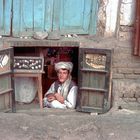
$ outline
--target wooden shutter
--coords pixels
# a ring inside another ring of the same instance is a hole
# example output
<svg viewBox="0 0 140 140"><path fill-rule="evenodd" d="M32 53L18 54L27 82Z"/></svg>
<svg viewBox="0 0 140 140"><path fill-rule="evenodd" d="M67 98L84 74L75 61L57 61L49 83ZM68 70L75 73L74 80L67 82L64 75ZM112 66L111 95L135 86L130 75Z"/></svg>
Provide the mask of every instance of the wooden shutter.
<svg viewBox="0 0 140 140"><path fill-rule="evenodd" d="M15 101L14 86L14 82L12 77L13 69L12 71L13 67L13 48L8 48L4 49L1 49L0 52L0 109L5 109L12 108L12 112L15 112Z"/></svg>
<svg viewBox="0 0 140 140"><path fill-rule="evenodd" d="M135 27L135 31L134 44L134 55L140 56L140 1L138 0L136 2L136 16Z"/></svg>
<svg viewBox="0 0 140 140"><path fill-rule="evenodd" d="M97 7L97 2L98 1L94 0L94 4L92 8L92 0L71 0L67 1L65 0L61 0L61 6L57 10L59 9L60 11L60 15L57 16L60 17L60 31L62 34L69 33L84 34L88 34L89 32L89 25L90 25L92 13L91 12L93 7L93 12L96 11L94 8ZM94 15L95 16L94 19L92 19L94 21L93 26L95 26L94 24L96 23L96 16ZM59 25L58 21L55 22ZM95 27L94 28L95 31Z"/></svg>
<svg viewBox="0 0 140 140"><path fill-rule="evenodd" d="M79 66L79 79L78 83L79 89L79 101L77 109L79 111L90 112L94 112L103 113L109 110L110 109L111 89L111 50L99 49L94 49L80 48L79 53L79 61L80 59Z"/></svg>
<svg viewBox="0 0 140 140"><path fill-rule="evenodd" d="M12 0L0 0L0 35L2 35L6 36L4 35L9 36L10 35L11 21L11 12L12 4Z"/></svg>
<svg viewBox="0 0 140 140"><path fill-rule="evenodd" d="M13 0L13 15L12 24L13 36L29 36L33 35L34 32L41 31L48 31L48 32L52 30L53 12L53 5L54 1L52 0Z"/></svg>

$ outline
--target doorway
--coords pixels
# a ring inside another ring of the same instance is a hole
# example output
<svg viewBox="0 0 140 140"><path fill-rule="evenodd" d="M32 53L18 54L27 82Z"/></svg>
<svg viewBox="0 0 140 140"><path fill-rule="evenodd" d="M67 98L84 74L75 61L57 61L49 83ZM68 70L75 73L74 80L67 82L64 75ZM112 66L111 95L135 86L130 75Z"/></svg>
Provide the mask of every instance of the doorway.
<svg viewBox="0 0 140 140"><path fill-rule="evenodd" d="M14 55L16 56L20 55L21 56L28 56L43 57L44 60L43 67L42 79L40 83L42 88L43 89L40 90L44 92L37 92L40 93L43 99L44 95L47 91L52 83L57 79L55 70L54 69L54 65L56 62L63 61L70 61L73 63L74 67L72 72L72 76L73 80L77 83L78 87L78 98L77 100L78 104L76 109L79 111L88 112L95 112L102 113L106 112L110 109L111 105L111 61L112 63L111 54L112 50L106 49L93 48L93 47L86 48L77 46L63 46L59 45L55 46L38 46L22 47L18 47L14 49Z"/></svg>
<svg viewBox="0 0 140 140"><path fill-rule="evenodd" d="M60 46L62 47L54 46L41 47L35 46L27 47L24 46L20 47L14 47L14 56L17 57L43 57L44 61L42 77L42 97L44 97L44 95L47 91L52 83L58 78L54 69L54 65L56 62L63 61L69 61L73 63L72 79L74 80L77 85L78 83L78 53L79 49L78 47L74 47ZM18 84L21 82L21 83L22 87L21 85L22 88L26 86L28 89L29 84L32 86L37 87L35 83L35 81L36 83L35 78L30 78L33 80L26 79L28 78L22 78L22 77L17 80L16 78L16 84ZM37 97L38 99L37 93L35 93L36 95L31 103L35 101ZM37 92L34 87L33 89L30 89L31 91L36 92ZM23 86L24 85L22 83L27 84L28 85ZM27 92L25 88L26 94L28 92L29 94L29 92L28 90ZM18 89L18 91L23 91L19 89ZM22 82L21 81L23 80L23 82ZM21 93L16 93L19 94ZM28 84L27 83L28 80ZM34 83L32 83L33 81ZM19 87L19 85L17 86Z"/></svg>
<svg viewBox="0 0 140 140"><path fill-rule="evenodd" d="M55 72L54 68L54 64L57 62L64 61L69 61L73 63L72 79L74 80L77 85L78 83L78 47L46 47L48 48L43 48L42 50L44 57L44 73L42 79L43 89L43 93L45 94L49 88L52 83L56 80L57 80L56 70Z"/></svg>

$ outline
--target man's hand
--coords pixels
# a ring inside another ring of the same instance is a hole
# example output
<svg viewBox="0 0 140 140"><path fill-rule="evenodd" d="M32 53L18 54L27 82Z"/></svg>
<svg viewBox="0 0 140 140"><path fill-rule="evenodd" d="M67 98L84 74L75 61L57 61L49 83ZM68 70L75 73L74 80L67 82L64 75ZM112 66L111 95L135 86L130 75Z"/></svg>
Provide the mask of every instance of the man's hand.
<svg viewBox="0 0 140 140"><path fill-rule="evenodd" d="M64 97L59 94L60 93L56 93L54 94L56 99L56 100L60 101L59 102L63 104L64 102Z"/></svg>
<svg viewBox="0 0 140 140"><path fill-rule="evenodd" d="M50 102L56 99L55 95L53 94L49 94L45 97L47 97L48 102Z"/></svg>

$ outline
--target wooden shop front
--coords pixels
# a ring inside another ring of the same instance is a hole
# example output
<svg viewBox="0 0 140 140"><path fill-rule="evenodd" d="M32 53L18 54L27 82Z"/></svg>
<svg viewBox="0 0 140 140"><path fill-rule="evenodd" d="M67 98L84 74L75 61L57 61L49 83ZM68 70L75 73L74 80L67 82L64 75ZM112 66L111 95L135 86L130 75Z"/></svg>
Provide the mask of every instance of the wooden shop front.
<svg viewBox="0 0 140 140"><path fill-rule="evenodd" d="M92 48L92 46L85 48L80 48L79 42L69 41L68 42L62 41L32 41L34 42L28 41L14 41L10 42L10 46L12 51L13 51L13 55L9 56L9 61L11 65L11 69L10 73L5 73L1 72L0 78L2 79L5 75L9 74L13 79L17 77L30 77L34 79L37 85L37 90L40 108L43 108L42 101L45 93L48 89L52 82L57 79L54 67L54 63L61 61L71 61L74 66L73 70L72 75L73 80L77 83L78 87L77 107L76 108L78 111L103 113L109 110L111 106L111 50L103 49ZM11 99L9 99L10 103L10 108L11 106L13 113L15 110L15 100L14 87L14 83L12 80L11 82L13 86L11 91L6 91L6 88L0 90L1 95L12 93ZM6 50L8 51L8 47ZM3 69L3 67L0 68Z"/></svg>

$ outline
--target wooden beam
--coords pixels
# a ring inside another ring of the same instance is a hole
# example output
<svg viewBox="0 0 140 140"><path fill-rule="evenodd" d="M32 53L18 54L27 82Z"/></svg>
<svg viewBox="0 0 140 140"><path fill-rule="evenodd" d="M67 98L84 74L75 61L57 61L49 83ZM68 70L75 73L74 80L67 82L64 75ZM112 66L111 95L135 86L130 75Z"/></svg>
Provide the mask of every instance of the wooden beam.
<svg viewBox="0 0 140 140"><path fill-rule="evenodd" d="M136 0L136 15L135 28L135 32L134 45L134 55L140 56L140 1L138 0Z"/></svg>

